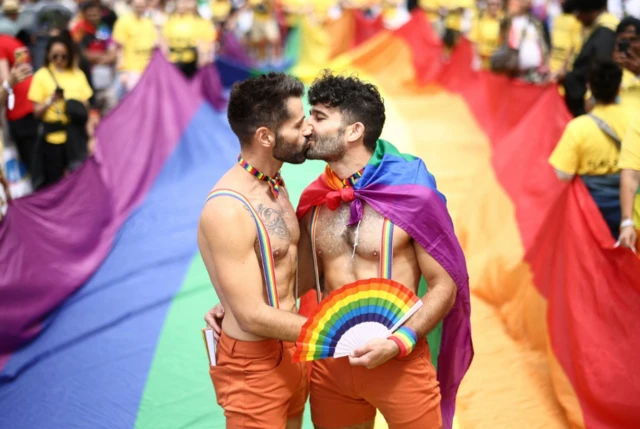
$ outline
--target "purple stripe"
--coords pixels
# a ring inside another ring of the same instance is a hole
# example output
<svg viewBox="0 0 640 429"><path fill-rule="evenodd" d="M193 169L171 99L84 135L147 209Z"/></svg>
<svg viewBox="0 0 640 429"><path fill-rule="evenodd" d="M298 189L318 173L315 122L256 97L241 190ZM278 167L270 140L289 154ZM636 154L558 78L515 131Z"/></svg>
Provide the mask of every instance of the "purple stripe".
<svg viewBox="0 0 640 429"><path fill-rule="evenodd" d="M438 364L438 377L441 387L443 416L447 423L452 421L455 408L455 399L458 388L471 362L473 355L471 336L469 282L464 255L455 234L450 216L440 193L426 186L416 185L400 185L396 186L378 185L370 185L355 191L356 199L352 204L352 217L361 215L363 202L368 203L378 212L408 233L446 270L457 285L457 294L454 306L444 321L441 348Z"/></svg>

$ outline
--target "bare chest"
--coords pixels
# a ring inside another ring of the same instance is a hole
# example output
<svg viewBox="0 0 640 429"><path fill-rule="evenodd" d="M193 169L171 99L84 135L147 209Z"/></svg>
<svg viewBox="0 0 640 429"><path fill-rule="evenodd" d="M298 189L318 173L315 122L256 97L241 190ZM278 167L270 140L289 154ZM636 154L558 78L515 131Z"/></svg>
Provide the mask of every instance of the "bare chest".
<svg viewBox="0 0 640 429"><path fill-rule="evenodd" d="M378 262L381 254L383 242L383 230L384 218L369 206L365 205L362 221L358 224L349 227L350 210L348 204L343 204L335 211L328 210L326 206L322 208L316 223L316 252L318 257L323 259L328 258L332 259L346 255L353 256L374 262ZM400 229L396 227L393 234L393 249L404 246L410 241L410 237Z"/></svg>
<svg viewBox="0 0 640 429"><path fill-rule="evenodd" d="M299 239L300 234L298 222L293 208L285 194L275 201L267 199L253 199L251 202L255 210L258 214L265 228L268 235L273 257L276 263L290 253L291 248L295 248ZM260 246L257 238L255 245L257 255L260 256Z"/></svg>

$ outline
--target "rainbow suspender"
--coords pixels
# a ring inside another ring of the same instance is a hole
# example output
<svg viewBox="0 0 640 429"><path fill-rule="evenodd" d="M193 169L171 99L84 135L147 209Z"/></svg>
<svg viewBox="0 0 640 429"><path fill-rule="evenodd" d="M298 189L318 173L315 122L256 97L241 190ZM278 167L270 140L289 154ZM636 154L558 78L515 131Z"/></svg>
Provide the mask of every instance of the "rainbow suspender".
<svg viewBox="0 0 640 429"><path fill-rule="evenodd" d="M381 242L379 277L391 280L392 276L393 244L393 237L394 225L390 220L385 218L383 224ZM318 303L322 298L322 294L320 284L320 277L318 267L316 245L316 231L317 221L321 206L313 206L309 227L313 259L314 276Z"/></svg>
<svg viewBox="0 0 640 429"><path fill-rule="evenodd" d="M279 308L278 296L276 287L275 266L270 240L267 230L262 220L249 201L242 195L234 191L226 189L219 189L211 192L206 199L207 202L214 198L223 196L235 198L245 205L249 210L254 219L257 229L260 252L265 284L269 305L275 308Z"/></svg>

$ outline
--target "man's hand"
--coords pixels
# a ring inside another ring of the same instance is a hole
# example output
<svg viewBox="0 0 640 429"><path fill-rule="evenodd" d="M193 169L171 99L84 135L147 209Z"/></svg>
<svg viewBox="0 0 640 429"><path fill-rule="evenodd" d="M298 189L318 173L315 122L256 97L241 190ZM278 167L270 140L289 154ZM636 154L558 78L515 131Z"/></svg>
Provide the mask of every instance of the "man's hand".
<svg viewBox="0 0 640 429"><path fill-rule="evenodd" d="M628 226L622 229L619 238L618 243L619 241L619 246L624 248L628 248L636 252L635 246L637 241L637 233L634 226Z"/></svg>
<svg viewBox="0 0 640 429"><path fill-rule="evenodd" d="M24 80L32 74L32 68L30 64L26 63L15 64L11 70L9 76L7 80L10 87L14 86L18 83Z"/></svg>
<svg viewBox="0 0 640 429"><path fill-rule="evenodd" d="M214 338L217 342L220 340L222 321L224 317L224 308L220 303L210 309L205 315L204 319L208 327L213 330Z"/></svg>
<svg viewBox="0 0 640 429"><path fill-rule="evenodd" d="M373 339L364 346L355 350L349 358L350 364L354 366L363 366L368 369L372 369L383 364L396 357L401 352L398 346L394 341L386 339Z"/></svg>

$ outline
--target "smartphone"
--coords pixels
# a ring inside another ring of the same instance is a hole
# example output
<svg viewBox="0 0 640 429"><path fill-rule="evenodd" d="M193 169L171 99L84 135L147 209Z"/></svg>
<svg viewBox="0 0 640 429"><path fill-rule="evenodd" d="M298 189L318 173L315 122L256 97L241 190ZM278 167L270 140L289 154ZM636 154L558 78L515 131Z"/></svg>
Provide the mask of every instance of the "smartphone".
<svg viewBox="0 0 640 429"><path fill-rule="evenodd" d="M15 62L16 64L27 63L29 62L29 53L27 48L26 47L22 47L15 50L14 53Z"/></svg>
<svg viewBox="0 0 640 429"><path fill-rule="evenodd" d="M618 42L618 51L625 54L629 52L628 51L630 47L630 41L628 40L621 40L619 41Z"/></svg>

